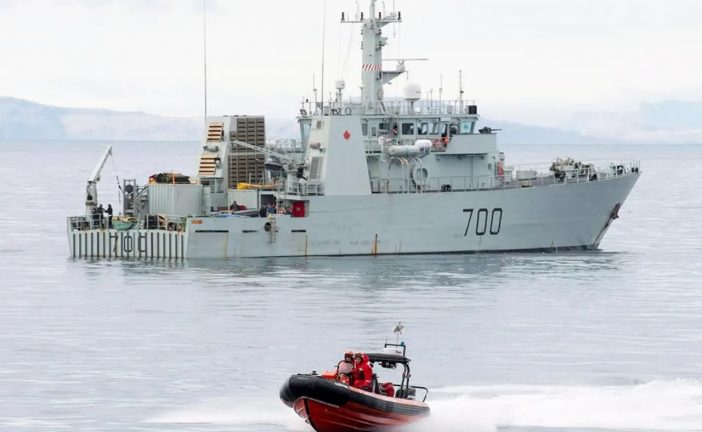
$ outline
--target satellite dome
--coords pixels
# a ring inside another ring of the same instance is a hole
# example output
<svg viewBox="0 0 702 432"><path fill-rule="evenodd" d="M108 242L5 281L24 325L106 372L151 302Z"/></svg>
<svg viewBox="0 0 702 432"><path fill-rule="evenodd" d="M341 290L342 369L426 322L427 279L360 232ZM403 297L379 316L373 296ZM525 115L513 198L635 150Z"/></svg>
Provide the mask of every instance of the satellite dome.
<svg viewBox="0 0 702 432"><path fill-rule="evenodd" d="M422 91L421 86L417 83L408 83L404 90L404 99L410 102L414 102L421 99L421 93Z"/></svg>

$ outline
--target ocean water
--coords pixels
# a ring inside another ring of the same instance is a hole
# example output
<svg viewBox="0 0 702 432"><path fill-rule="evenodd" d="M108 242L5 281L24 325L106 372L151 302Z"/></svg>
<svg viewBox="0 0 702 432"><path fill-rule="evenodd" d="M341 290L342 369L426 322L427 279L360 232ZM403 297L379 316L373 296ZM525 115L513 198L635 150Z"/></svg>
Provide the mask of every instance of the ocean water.
<svg viewBox="0 0 702 432"><path fill-rule="evenodd" d="M68 142L0 142L0 431L271 431L309 431L308 427L277 399L278 386L292 373L331 368L345 348L379 349L399 319L406 325L402 338L412 359L413 383L428 386L432 416L406 431L702 431L702 199L694 173L702 161L702 146L503 146L509 163L549 162L557 156L573 156L581 160L640 159L643 174L597 252L579 253L455 255L439 256L254 259L230 261L89 261L69 259L64 218L82 213L85 183L106 143ZM193 173L199 152L198 143L114 143L114 158L104 167L99 201L118 207L117 177L144 180L151 173L174 170Z"/></svg>

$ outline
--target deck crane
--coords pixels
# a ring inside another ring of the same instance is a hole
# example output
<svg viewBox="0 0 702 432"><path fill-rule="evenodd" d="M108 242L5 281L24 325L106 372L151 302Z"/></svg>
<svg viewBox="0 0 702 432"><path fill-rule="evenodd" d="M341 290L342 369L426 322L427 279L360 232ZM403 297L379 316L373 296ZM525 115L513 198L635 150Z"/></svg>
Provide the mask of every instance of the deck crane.
<svg viewBox="0 0 702 432"><path fill-rule="evenodd" d="M112 154L112 147L108 145L98 163L87 181L86 192L86 217L91 220L94 210L98 204L98 197L97 184L100 179L101 172L107 160Z"/></svg>

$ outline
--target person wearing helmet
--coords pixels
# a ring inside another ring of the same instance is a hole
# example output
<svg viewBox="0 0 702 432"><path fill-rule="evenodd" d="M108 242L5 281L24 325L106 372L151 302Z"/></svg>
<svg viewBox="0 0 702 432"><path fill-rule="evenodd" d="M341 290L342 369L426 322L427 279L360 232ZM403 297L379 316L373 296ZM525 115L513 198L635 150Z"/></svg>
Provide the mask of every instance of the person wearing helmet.
<svg viewBox="0 0 702 432"><path fill-rule="evenodd" d="M337 366L337 380L346 384L353 385L353 379L354 363L353 352L349 350L344 353L344 359L339 362Z"/></svg>
<svg viewBox="0 0 702 432"><path fill-rule="evenodd" d="M366 353L356 352L354 356L353 384L352 385L357 388L370 391L372 390L372 381L373 371L369 363L369 359Z"/></svg>

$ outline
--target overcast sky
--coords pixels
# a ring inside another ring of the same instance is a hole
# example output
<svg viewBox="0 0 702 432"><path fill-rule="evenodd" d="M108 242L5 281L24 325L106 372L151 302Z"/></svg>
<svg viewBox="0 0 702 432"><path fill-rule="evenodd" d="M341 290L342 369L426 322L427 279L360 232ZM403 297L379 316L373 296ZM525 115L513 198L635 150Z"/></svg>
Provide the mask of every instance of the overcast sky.
<svg viewBox="0 0 702 432"><path fill-rule="evenodd" d="M437 96L442 74L445 99L457 97L459 68L463 73L466 97L477 99L482 114L492 118L555 126L575 111L604 110L634 110L639 103L668 99L702 101L702 0L385 0L386 10L395 7L402 12L403 24L384 28L390 38L385 57L429 57L427 62L408 63L409 77ZM54 105L143 111L170 116L200 116L203 111L203 0L0 0L0 96L11 96ZM302 96L312 97L312 74L320 83L324 0L207 0L208 76L208 111L212 114L263 114L275 117L295 116ZM327 0L325 92L331 89L336 78L345 77L349 94L357 95L360 81L360 26L339 24L340 11L355 15L356 1ZM385 89L389 96L399 95L407 80L404 76ZM362 10L367 10L369 0L359 0Z"/></svg>

